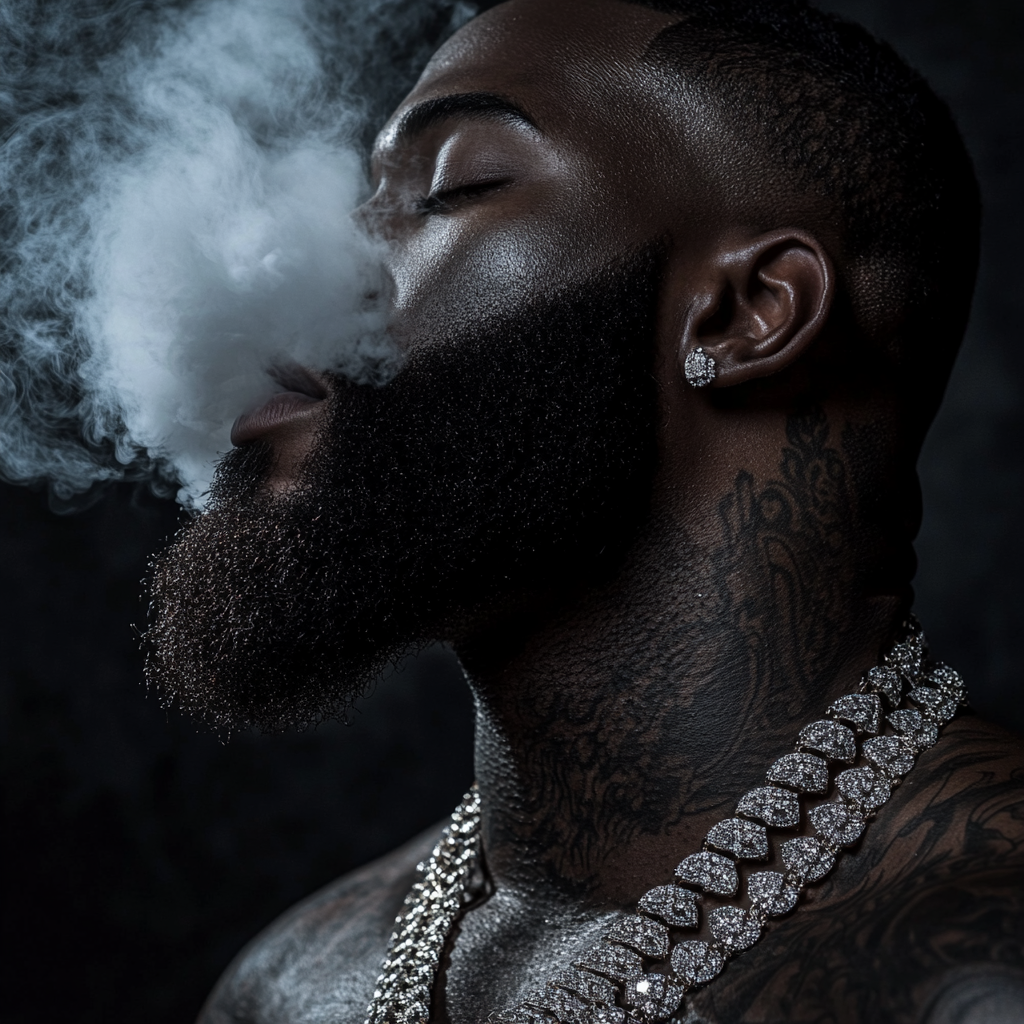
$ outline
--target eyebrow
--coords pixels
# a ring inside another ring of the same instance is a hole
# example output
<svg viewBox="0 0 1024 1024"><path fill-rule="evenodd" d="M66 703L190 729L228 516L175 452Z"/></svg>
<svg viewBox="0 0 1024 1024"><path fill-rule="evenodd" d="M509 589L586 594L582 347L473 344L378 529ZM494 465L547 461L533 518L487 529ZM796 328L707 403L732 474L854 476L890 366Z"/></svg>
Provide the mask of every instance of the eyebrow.
<svg viewBox="0 0 1024 1024"><path fill-rule="evenodd" d="M486 92L469 92L443 96L421 102L402 115L396 127L394 137L396 141L406 141L444 120L453 117L488 120L528 126L539 131L537 124L523 109L509 99L498 94Z"/></svg>

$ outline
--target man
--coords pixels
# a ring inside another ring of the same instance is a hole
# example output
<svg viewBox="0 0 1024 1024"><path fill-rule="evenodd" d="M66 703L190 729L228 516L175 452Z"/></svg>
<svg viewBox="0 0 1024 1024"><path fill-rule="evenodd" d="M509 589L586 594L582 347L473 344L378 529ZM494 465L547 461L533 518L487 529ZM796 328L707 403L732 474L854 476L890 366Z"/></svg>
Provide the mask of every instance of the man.
<svg viewBox="0 0 1024 1024"><path fill-rule="evenodd" d="M965 325L977 256L977 198L971 168L947 112L914 74L867 34L789 1L512 0L472 22L444 46L379 137L373 160L379 188L360 215L388 243L394 288L391 330L408 355L402 371L382 388L355 388L330 375L286 371L282 398L239 421L209 512L186 528L154 570L149 676L173 698L221 725L308 723L344 707L384 662L421 643L444 639L456 649L476 698L480 853L454 881L448 917L432 922L436 956L425 968L428 1005L398 1012L373 997L395 920L438 831L337 882L288 913L240 955L208 1001L202 1024L387 1020L595 1020L660 1019L643 998L653 984L688 988L664 1014L692 1021L1007 1021L1024 1019L1024 833L1019 742L963 710L890 778L903 783L841 842L820 881L804 869L801 899L760 919L753 938L714 939L733 956L689 982L675 930L672 956L616 954L643 969L594 966L590 951L690 854L717 849L711 832L791 749L802 732L873 669L899 680L892 645L907 636L919 501L914 465ZM770 790L804 809L784 829L808 837L815 787L787 780ZM680 874L680 905L731 894ZM651 935L667 935L666 913L650 911ZM749 893L753 858L733 850ZM603 1001L579 990L581 976L613 996ZM896 727L861 722L864 736Z"/></svg>

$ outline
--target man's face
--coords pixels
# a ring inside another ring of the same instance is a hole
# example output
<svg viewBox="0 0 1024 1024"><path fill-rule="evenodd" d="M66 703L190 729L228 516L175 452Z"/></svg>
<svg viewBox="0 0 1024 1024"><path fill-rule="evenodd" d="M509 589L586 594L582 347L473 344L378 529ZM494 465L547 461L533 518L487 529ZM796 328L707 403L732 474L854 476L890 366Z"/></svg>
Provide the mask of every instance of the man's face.
<svg viewBox="0 0 1024 1024"><path fill-rule="evenodd" d="M654 70L640 59L652 36L675 19L613 0L576 0L555 4L534 0L518 0L498 7L457 34L435 56L421 80L380 133L372 159L377 192L362 210L371 225L393 242L390 265L395 287L392 329L407 346L430 342L439 324L517 308L525 295L539 295L594 273L625 254L648 246L665 232L667 207L679 204L665 170L679 164L679 153L668 154L669 123Z"/></svg>
<svg viewBox="0 0 1024 1024"><path fill-rule="evenodd" d="M496 616L581 586L627 546L645 512L654 464L655 381L659 363L657 286L663 249L649 168L658 154L641 83L621 69L669 19L612 1L558 7L522 0L473 23L445 46L380 136L373 161L380 186L362 214L389 241L395 289L391 329L407 351L406 365L388 385L358 387L327 377L330 395L298 418L231 453L220 470L209 511L186 528L154 568L148 678L172 699L219 725L272 727L315 720L341 711L387 661L431 639L459 640Z"/></svg>

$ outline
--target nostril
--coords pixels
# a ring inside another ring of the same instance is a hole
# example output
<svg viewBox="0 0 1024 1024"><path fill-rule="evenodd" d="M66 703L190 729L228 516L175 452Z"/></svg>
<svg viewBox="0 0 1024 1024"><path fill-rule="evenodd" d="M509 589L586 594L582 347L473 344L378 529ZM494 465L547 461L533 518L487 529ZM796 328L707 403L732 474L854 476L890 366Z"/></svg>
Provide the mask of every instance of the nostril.
<svg viewBox="0 0 1024 1024"><path fill-rule="evenodd" d="M383 215L380 197L380 188L374 194L356 208L352 214L353 220L362 228L372 233L374 225L379 224Z"/></svg>
<svg viewBox="0 0 1024 1024"><path fill-rule="evenodd" d="M290 361L282 361L271 366L268 371L269 376L286 391L300 394L316 400L321 400L329 396L326 388L313 373L301 365Z"/></svg>

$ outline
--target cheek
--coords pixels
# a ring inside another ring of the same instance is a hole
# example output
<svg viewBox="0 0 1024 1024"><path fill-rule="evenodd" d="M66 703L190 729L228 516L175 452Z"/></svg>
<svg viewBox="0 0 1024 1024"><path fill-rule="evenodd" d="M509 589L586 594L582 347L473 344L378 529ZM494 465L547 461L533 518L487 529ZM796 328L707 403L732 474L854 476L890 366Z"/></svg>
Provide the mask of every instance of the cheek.
<svg viewBox="0 0 1024 1024"><path fill-rule="evenodd" d="M454 312L467 305L478 308L483 300L499 309L527 289L536 288L550 262L550 245L543 224L505 226L488 230L474 230L450 218L421 233L404 251L394 267L396 319L422 315L436 307Z"/></svg>
<svg viewBox="0 0 1024 1024"><path fill-rule="evenodd" d="M412 337L439 326L517 310L529 296L546 294L606 264L616 251L616 232L602 230L606 225L591 222L574 207L524 201L493 203L467 214L433 217L395 253L391 265L395 288L392 328L396 335Z"/></svg>

